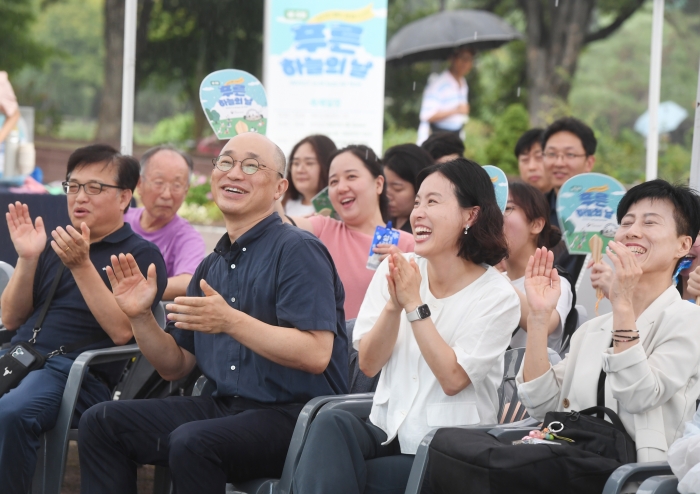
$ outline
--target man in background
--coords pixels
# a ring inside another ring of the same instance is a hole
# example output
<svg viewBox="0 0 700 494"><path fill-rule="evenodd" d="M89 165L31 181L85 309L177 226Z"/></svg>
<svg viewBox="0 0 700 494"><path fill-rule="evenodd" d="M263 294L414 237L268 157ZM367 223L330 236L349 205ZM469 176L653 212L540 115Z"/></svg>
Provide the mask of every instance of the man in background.
<svg viewBox="0 0 700 494"><path fill-rule="evenodd" d="M556 213L556 201L559 190L568 179L576 175L591 172L595 163L595 154L597 143L593 130L583 122L573 117L564 117L552 123L543 133L542 140L544 172L551 178L552 190L546 195L550 205L550 221L555 225L559 225ZM580 255L570 255L566 249L559 249L555 254L555 263L563 267L577 280L586 256Z"/></svg>
<svg viewBox="0 0 700 494"><path fill-rule="evenodd" d="M165 260L168 281L163 300L173 300L178 296L184 296L188 285L197 267L204 257L206 248L202 237L188 222L177 214L188 192L193 165L192 159L186 154L170 146L162 145L147 150L141 158L141 174L137 189L144 207L131 209L125 214L125 219L136 233L158 246Z"/></svg>
<svg viewBox="0 0 700 494"><path fill-rule="evenodd" d="M551 173L545 173L543 159L541 140L544 131L540 128L535 128L527 131L518 139L514 151L515 156L518 160L519 173L522 181L535 187L544 194L549 193L552 188Z"/></svg>
<svg viewBox="0 0 700 494"><path fill-rule="evenodd" d="M449 64L448 69L437 75L432 74L424 91L420 113L420 123L418 134L417 144L421 145L428 137L431 132L452 132L463 139L463 129L469 115L468 92L468 86L465 78L472 69L475 53L474 49L469 47L463 47L454 50L448 60Z"/></svg>

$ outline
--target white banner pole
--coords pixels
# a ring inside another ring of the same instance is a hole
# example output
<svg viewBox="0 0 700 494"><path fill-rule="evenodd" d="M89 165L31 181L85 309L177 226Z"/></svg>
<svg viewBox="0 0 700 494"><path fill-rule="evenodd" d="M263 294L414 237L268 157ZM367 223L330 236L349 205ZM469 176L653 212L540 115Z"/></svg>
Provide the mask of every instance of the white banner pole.
<svg viewBox="0 0 700 494"><path fill-rule="evenodd" d="M695 103L695 114L693 138L691 158L690 180L689 185L699 191L700 191L700 69L699 69L697 93Z"/></svg>
<svg viewBox="0 0 700 494"><path fill-rule="evenodd" d="M662 56L664 8L664 0L654 0L653 5L653 15L651 49L649 89L649 122L647 140L646 169L646 181L657 179L658 167L658 152L659 142L658 111L660 99L661 68Z"/></svg>
<svg viewBox="0 0 700 494"><path fill-rule="evenodd" d="M133 150L134 99L135 87L136 30L137 22L137 0L126 0L125 9L124 45L123 68L122 106L121 123L121 154L132 154Z"/></svg>

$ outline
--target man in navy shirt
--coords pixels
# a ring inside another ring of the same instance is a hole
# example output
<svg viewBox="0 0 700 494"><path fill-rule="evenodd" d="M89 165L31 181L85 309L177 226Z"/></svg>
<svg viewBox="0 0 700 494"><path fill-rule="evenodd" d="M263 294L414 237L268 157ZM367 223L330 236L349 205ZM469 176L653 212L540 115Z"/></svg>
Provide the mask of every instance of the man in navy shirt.
<svg viewBox="0 0 700 494"><path fill-rule="evenodd" d="M117 303L128 316L141 351L165 379L176 380L188 374L196 363L217 388L212 396L184 397L99 404L84 414L80 423L81 492L85 493L120 493L136 491L136 464L168 465L176 492L224 492L226 482L280 476L298 414L306 402L313 397L347 392L347 340L344 321L344 291L329 253L316 237L283 222L273 209L287 187L284 153L269 139L253 132L233 137L214 161L211 184L213 198L224 214L227 230L214 251L198 267L184 297L178 297L171 305L167 332L161 331L148 309L155 292L155 269L150 268L145 279L129 254L113 258L108 272Z"/></svg>
<svg viewBox="0 0 700 494"><path fill-rule="evenodd" d="M18 386L0 398L0 484L2 492L26 494L35 468L40 435L55 425L67 377L73 361L81 351L126 344L133 336L129 320L120 309L111 293L105 268L109 263L111 255L121 252L132 252L137 263L144 269L153 264L162 274L154 281L155 291L152 305L159 303L166 281L163 259L156 246L134 234L123 220L139 176L139 163L131 156L123 156L110 146L96 145L77 149L69 158L66 181L64 185L72 225L54 230L49 244L41 217L33 223L27 206L18 202L10 207L6 216L12 241L18 255L16 269L2 295L3 322L8 330L16 331L11 344L32 339L34 326L49 295L50 288L61 264L66 265L33 347L45 356L62 346L76 348L72 352L50 358L42 368L29 373ZM100 401L109 400L109 388L90 374L84 381L77 408L77 414Z"/></svg>

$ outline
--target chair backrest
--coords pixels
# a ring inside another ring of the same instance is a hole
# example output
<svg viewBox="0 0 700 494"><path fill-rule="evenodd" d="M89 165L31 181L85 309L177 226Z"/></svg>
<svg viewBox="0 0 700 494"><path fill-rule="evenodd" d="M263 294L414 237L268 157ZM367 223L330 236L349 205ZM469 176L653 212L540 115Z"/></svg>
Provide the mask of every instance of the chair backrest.
<svg viewBox="0 0 700 494"><path fill-rule="evenodd" d="M498 424L517 422L528 417L527 410L519 401L515 379L522 364L525 352L525 348L516 348L506 351L504 358L504 374L502 383L498 390L499 403Z"/></svg>
<svg viewBox="0 0 700 494"><path fill-rule="evenodd" d="M0 260L0 294L2 294L8 283L10 278L14 271L14 267L7 263Z"/></svg>
<svg viewBox="0 0 700 494"><path fill-rule="evenodd" d="M352 347L352 337L355 323L355 319L346 320L346 331L348 338L348 360L349 368L348 385L350 394L375 392L381 372L371 378L367 376L360 370L358 352Z"/></svg>

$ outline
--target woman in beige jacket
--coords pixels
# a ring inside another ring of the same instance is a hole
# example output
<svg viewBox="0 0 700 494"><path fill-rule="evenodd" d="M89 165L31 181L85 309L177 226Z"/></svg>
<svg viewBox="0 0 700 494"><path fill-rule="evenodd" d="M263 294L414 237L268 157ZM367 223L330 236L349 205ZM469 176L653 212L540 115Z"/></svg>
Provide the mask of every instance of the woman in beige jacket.
<svg viewBox="0 0 700 494"><path fill-rule="evenodd" d="M636 443L639 461L664 461L669 445L683 434L684 423L692 418L700 390L700 307L682 300L672 281L672 275L679 261L688 253L700 228L700 214L698 196L687 188L673 186L662 180L654 180L631 188L619 204L617 218L620 226L607 252L614 264L614 271L608 275L607 294L613 308L612 313L591 320L579 328L572 338L571 351L563 361L552 367L547 358L547 323L559 297L559 278L552 266L552 253L543 248L532 257L527 268L525 288L530 308L528 337L524 364L517 378L519 395L531 416L542 419L547 411L581 410L601 403L618 413L625 427Z"/></svg>

